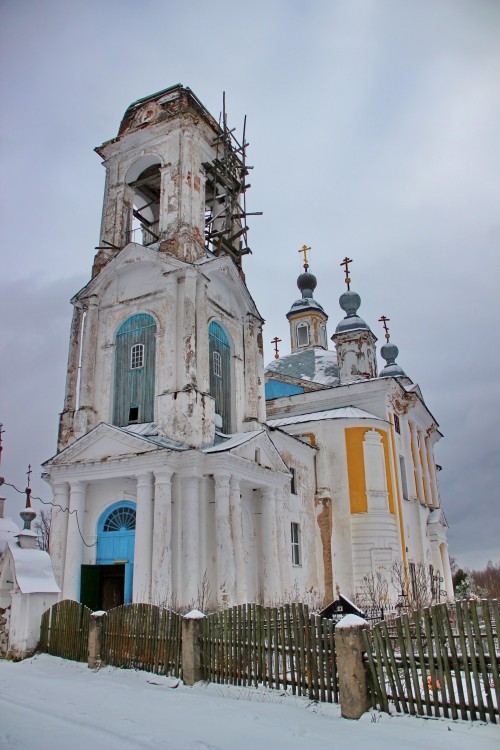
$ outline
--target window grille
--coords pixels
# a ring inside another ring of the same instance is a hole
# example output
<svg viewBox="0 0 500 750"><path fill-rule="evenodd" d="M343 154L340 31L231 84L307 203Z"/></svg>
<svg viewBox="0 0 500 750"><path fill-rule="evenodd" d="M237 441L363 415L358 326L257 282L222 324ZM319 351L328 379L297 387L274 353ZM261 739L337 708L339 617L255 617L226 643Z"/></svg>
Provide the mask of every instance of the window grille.
<svg viewBox="0 0 500 750"><path fill-rule="evenodd" d="M290 468L289 468L291 475L291 485L290 490L291 494L296 494L296 469L292 467Z"/></svg>
<svg viewBox="0 0 500 750"><path fill-rule="evenodd" d="M135 509L127 507L119 507L112 511L105 521L103 529L104 532L129 531L135 529L136 521L136 514Z"/></svg>
<svg viewBox="0 0 500 750"><path fill-rule="evenodd" d="M222 359L221 354L217 351L213 351L213 371L215 376L222 379Z"/></svg>
<svg viewBox="0 0 500 750"><path fill-rule="evenodd" d="M300 524L296 522L291 522L291 540L292 562L293 565L299 566L301 565L301 561L300 528Z"/></svg>
<svg viewBox="0 0 500 750"><path fill-rule="evenodd" d="M131 369L138 369L144 367L144 344L136 344L131 347Z"/></svg>

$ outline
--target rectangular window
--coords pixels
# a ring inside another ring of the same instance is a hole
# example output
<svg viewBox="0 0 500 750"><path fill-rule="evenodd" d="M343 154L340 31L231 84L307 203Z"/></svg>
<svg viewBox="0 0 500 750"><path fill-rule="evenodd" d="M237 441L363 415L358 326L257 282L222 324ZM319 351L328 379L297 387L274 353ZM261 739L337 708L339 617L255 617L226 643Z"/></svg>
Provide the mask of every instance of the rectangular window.
<svg viewBox="0 0 500 750"><path fill-rule="evenodd" d="M136 423L138 422L139 418L139 407L137 406L131 406L129 410L129 421L128 419L129 424Z"/></svg>
<svg viewBox="0 0 500 750"><path fill-rule="evenodd" d="M215 376L222 379L222 361L221 354L215 350L213 353L213 371Z"/></svg>
<svg viewBox="0 0 500 750"><path fill-rule="evenodd" d="M296 469L292 467L289 470L291 474L291 485L290 490L291 494L296 494Z"/></svg>
<svg viewBox="0 0 500 750"><path fill-rule="evenodd" d="M136 344L131 347L131 369L139 369L144 367L144 344Z"/></svg>
<svg viewBox="0 0 500 750"><path fill-rule="evenodd" d="M301 539L300 524L292 521L291 526L291 542L292 560L292 564L296 566L301 566L301 545L300 543Z"/></svg>
<svg viewBox="0 0 500 750"><path fill-rule="evenodd" d="M414 601L418 601L418 590L416 572L416 566L414 562L410 562L408 568L409 566L409 574L410 582L412 597Z"/></svg>
<svg viewBox="0 0 500 750"><path fill-rule="evenodd" d="M399 435L400 433L400 420L398 415L394 414L394 424L395 430Z"/></svg>
<svg viewBox="0 0 500 750"><path fill-rule="evenodd" d="M298 346L305 346L309 345L309 326L306 324L300 324L297 328L297 338Z"/></svg>
<svg viewBox="0 0 500 750"><path fill-rule="evenodd" d="M402 491L403 499L408 500L409 498L408 493L407 478L406 473L405 460L403 456L399 456L400 468Z"/></svg>

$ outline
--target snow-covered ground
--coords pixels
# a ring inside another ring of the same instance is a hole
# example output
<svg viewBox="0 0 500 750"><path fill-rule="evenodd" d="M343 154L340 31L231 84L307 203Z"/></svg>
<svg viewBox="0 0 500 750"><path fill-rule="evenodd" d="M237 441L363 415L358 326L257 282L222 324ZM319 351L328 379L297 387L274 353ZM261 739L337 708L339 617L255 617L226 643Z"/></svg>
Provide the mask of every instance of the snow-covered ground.
<svg viewBox="0 0 500 750"><path fill-rule="evenodd" d="M455 750L488 750L500 747L500 727L490 725L368 713L358 722L341 719L339 706L317 703L278 692L252 688L240 688L200 683L190 689L174 678L159 677L150 673L106 667L96 671L89 670L86 665L39 654L31 659L17 663L0 661L0 749L5 750L139 750L143 748L168 750L352 750L362 748L373 750L448 748Z"/></svg>

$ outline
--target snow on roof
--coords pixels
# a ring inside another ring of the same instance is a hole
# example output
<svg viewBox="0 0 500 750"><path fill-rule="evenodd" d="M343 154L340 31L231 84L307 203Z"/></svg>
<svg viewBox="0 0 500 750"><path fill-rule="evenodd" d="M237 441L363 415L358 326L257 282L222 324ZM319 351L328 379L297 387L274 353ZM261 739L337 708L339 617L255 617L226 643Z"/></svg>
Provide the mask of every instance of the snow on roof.
<svg viewBox="0 0 500 750"><path fill-rule="evenodd" d="M59 593L60 590L55 580L51 561L48 553L38 549L23 549L13 542L9 542L8 547L13 559L14 573L18 587L22 593Z"/></svg>
<svg viewBox="0 0 500 750"><path fill-rule="evenodd" d="M201 449L204 453L223 452L234 448L244 443L265 432L265 430L262 429L244 433L236 433L226 440L213 446Z"/></svg>
<svg viewBox="0 0 500 750"><path fill-rule="evenodd" d="M300 379L329 386L333 386L339 384L337 357L335 352L318 348L314 348L303 351L295 352L273 361L266 366L266 373L272 373L281 374Z"/></svg>
<svg viewBox="0 0 500 750"><path fill-rule="evenodd" d="M371 419L385 422L385 420L364 410L350 406L322 411L309 413L293 416L270 420L266 423L270 426L277 427L299 423L313 421L318 421L330 419Z"/></svg>
<svg viewBox="0 0 500 750"><path fill-rule="evenodd" d="M174 450L188 450L189 446L159 435L159 431L157 425L154 422L135 424L115 428L143 439L160 447L167 448Z"/></svg>

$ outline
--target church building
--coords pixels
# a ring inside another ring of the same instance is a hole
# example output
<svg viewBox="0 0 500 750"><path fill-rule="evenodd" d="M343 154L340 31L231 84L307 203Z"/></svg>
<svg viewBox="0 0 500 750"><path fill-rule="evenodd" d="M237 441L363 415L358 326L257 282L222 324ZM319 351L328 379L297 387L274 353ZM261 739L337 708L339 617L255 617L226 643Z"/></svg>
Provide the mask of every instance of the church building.
<svg viewBox="0 0 500 750"><path fill-rule="evenodd" d="M368 575L388 574L396 559L404 567L410 597L412 570L424 565L431 579L440 578L443 597L452 597L445 519L441 508L433 449L441 433L418 388L395 361L398 351L388 338L380 353L388 364L377 373L376 337L358 314L361 300L349 284L339 301L344 314L333 335L334 350L328 349L327 314L313 295L317 284L304 253L304 271L297 280L301 295L288 312L292 351L264 368L262 318L245 283L241 260L248 253L245 196L247 175L245 133L240 143L223 117L218 123L188 88L177 85L133 103L124 114L117 136L96 149L106 170L100 241L88 284L74 296L64 406L60 419L57 453L44 464L44 477L52 488L54 502L50 554L61 596L83 602L93 609L107 609L125 602L151 602L183 611L192 606L207 609L244 602L275 603L307 599L318 605L331 601L339 592L353 598Z"/></svg>

